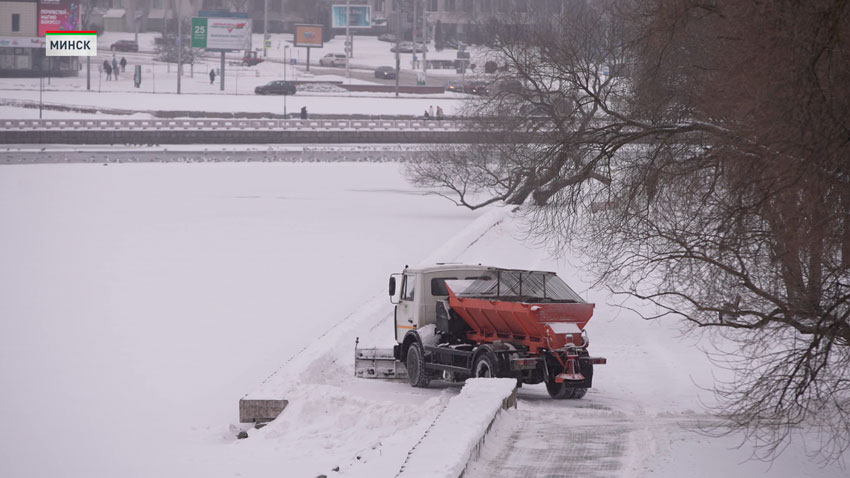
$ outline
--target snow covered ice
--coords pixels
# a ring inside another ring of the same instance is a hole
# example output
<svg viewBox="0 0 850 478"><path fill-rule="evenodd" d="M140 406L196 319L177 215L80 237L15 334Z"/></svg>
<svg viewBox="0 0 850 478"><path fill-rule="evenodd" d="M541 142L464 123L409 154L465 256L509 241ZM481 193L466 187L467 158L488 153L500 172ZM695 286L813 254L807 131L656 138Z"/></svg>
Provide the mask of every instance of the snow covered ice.
<svg viewBox="0 0 850 478"><path fill-rule="evenodd" d="M598 456L569 450L590 432L608 452L602 460L573 461L590 476L712 476L720 468L725 476L846 476L839 467L819 468L795 448L772 466L744 461L748 450L733 450L734 440L713 440L681 427L704 417L697 385L712 377L709 364L693 343L681 341L673 324L643 321L611 306L604 290L585 288L581 271L520 240L520 224L508 208L469 212L437 197L422 195L402 180L398 164L340 163L326 164L244 163L237 164L5 165L0 172L0 270L0 380L3 384L0 417L8 429L0 440L0 475L5 477L186 476L393 476L442 408L463 389L436 381L429 389L414 389L403 383L353 378L354 333L381 346L392 342L392 309L385 295L386 276L406 263L449 261L497 263L501 266L554 269L598 308L589 327L595 351L610 360L595 376L595 387L580 401L550 401L541 385L520 388L518 409L503 414L470 470L470 476L491 476L506 443L518 443L559 456ZM237 400L263 382L277 384L291 404L279 419L237 441ZM646 369L661 375L664 380L646 380ZM561 431L556 441L546 427Z"/></svg>

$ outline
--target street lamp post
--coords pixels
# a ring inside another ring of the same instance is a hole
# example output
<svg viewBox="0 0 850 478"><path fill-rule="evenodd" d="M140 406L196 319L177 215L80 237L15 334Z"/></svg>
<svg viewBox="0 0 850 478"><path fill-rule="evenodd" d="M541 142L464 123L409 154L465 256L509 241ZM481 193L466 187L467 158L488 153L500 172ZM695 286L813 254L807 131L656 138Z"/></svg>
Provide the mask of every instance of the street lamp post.
<svg viewBox="0 0 850 478"><path fill-rule="evenodd" d="M284 81L287 82L287 72L288 66L287 59L287 55L289 51L289 45L284 45ZM284 90L284 119L287 119L287 96L288 96Z"/></svg>
<svg viewBox="0 0 850 478"><path fill-rule="evenodd" d="M399 11L395 14L396 20L395 24L396 28L396 51L395 55L396 65L395 92L395 96L399 97L400 66L400 42L401 30L400 26L401 22L401 12Z"/></svg>
<svg viewBox="0 0 850 478"><path fill-rule="evenodd" d="M263 31L264 35L263 48L263 56L267 58L267 48L266 44L270 37L268 31L268 0L264 0L264 16Z"/></svg>

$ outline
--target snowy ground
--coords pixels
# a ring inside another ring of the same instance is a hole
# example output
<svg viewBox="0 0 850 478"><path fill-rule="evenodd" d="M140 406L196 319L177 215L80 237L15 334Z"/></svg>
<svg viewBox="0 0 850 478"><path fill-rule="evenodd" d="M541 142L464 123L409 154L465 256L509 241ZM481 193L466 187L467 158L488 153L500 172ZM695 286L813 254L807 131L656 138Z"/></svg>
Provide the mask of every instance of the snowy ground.
<svg viewBox="0 0 850 478"><path fill-rule="evenodd" d="M605 290L590 289L573 260L558 260L522 240L521 224L507 208L472 213L414 190L400 178L398 164L316 164L254 163L246 164L127 164L25 165L0 167L0 361L0 420L7 428L0 441L0 477L155 477L294 476L390 477L460 387L437 382L424 391L398 383L353 378L353 337L382 346L392 341L392 309L385 295L387 275L407 264L455 261L555 270L598 307L589 325L592 353L610 360L594 374L594 387L583 400L551 401L542 386L522 387L517 410L503 414L468 476L771 477L845 477L848 471L837 466L821 468L807 461L798 442L774 466L744 461L749 451L729 449L736 441L710 439L688 430L690 425L708 418L699 400L710 401L695 384L710 385L711 368L693 340L681 340L673 323L645 322L612 306ZM235 440L237 400L263 382L292 402L279 419L244 440Z"/></svg>

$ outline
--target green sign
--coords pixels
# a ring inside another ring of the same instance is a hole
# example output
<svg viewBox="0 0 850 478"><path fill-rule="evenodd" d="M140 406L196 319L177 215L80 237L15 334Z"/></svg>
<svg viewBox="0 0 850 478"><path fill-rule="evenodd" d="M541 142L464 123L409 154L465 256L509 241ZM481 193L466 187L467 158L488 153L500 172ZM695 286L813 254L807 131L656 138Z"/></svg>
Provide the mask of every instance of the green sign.
<svg viewBox="0 0 850 478"><path fill-rule="evenodd" d="M192 19L192 48L207 48L207 31L208 33L207 23L208 19L196 17Z"/></svg>

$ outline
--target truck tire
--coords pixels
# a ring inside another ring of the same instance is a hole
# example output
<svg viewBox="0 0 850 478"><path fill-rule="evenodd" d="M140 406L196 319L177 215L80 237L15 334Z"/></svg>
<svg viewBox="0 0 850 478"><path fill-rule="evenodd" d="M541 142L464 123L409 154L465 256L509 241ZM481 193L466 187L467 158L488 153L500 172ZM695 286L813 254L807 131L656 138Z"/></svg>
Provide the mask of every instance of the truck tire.
<svg viewBox="0 0 850 478"><path fill-rule="evenodd" d="M485 352L477 357L473 366L473 378L494 378L498 376L498 370L495 357L491 353Z"/></svg>
<svg viewBox="0 0 850 478"><path fill-rule="evenodd" d="M407 354L406 364L410 386L420 388L424 388L428 386L430 382L430 378L425 369L425 364L424 355L422 350L418 343L412 343L409 348Z"/></svg>

